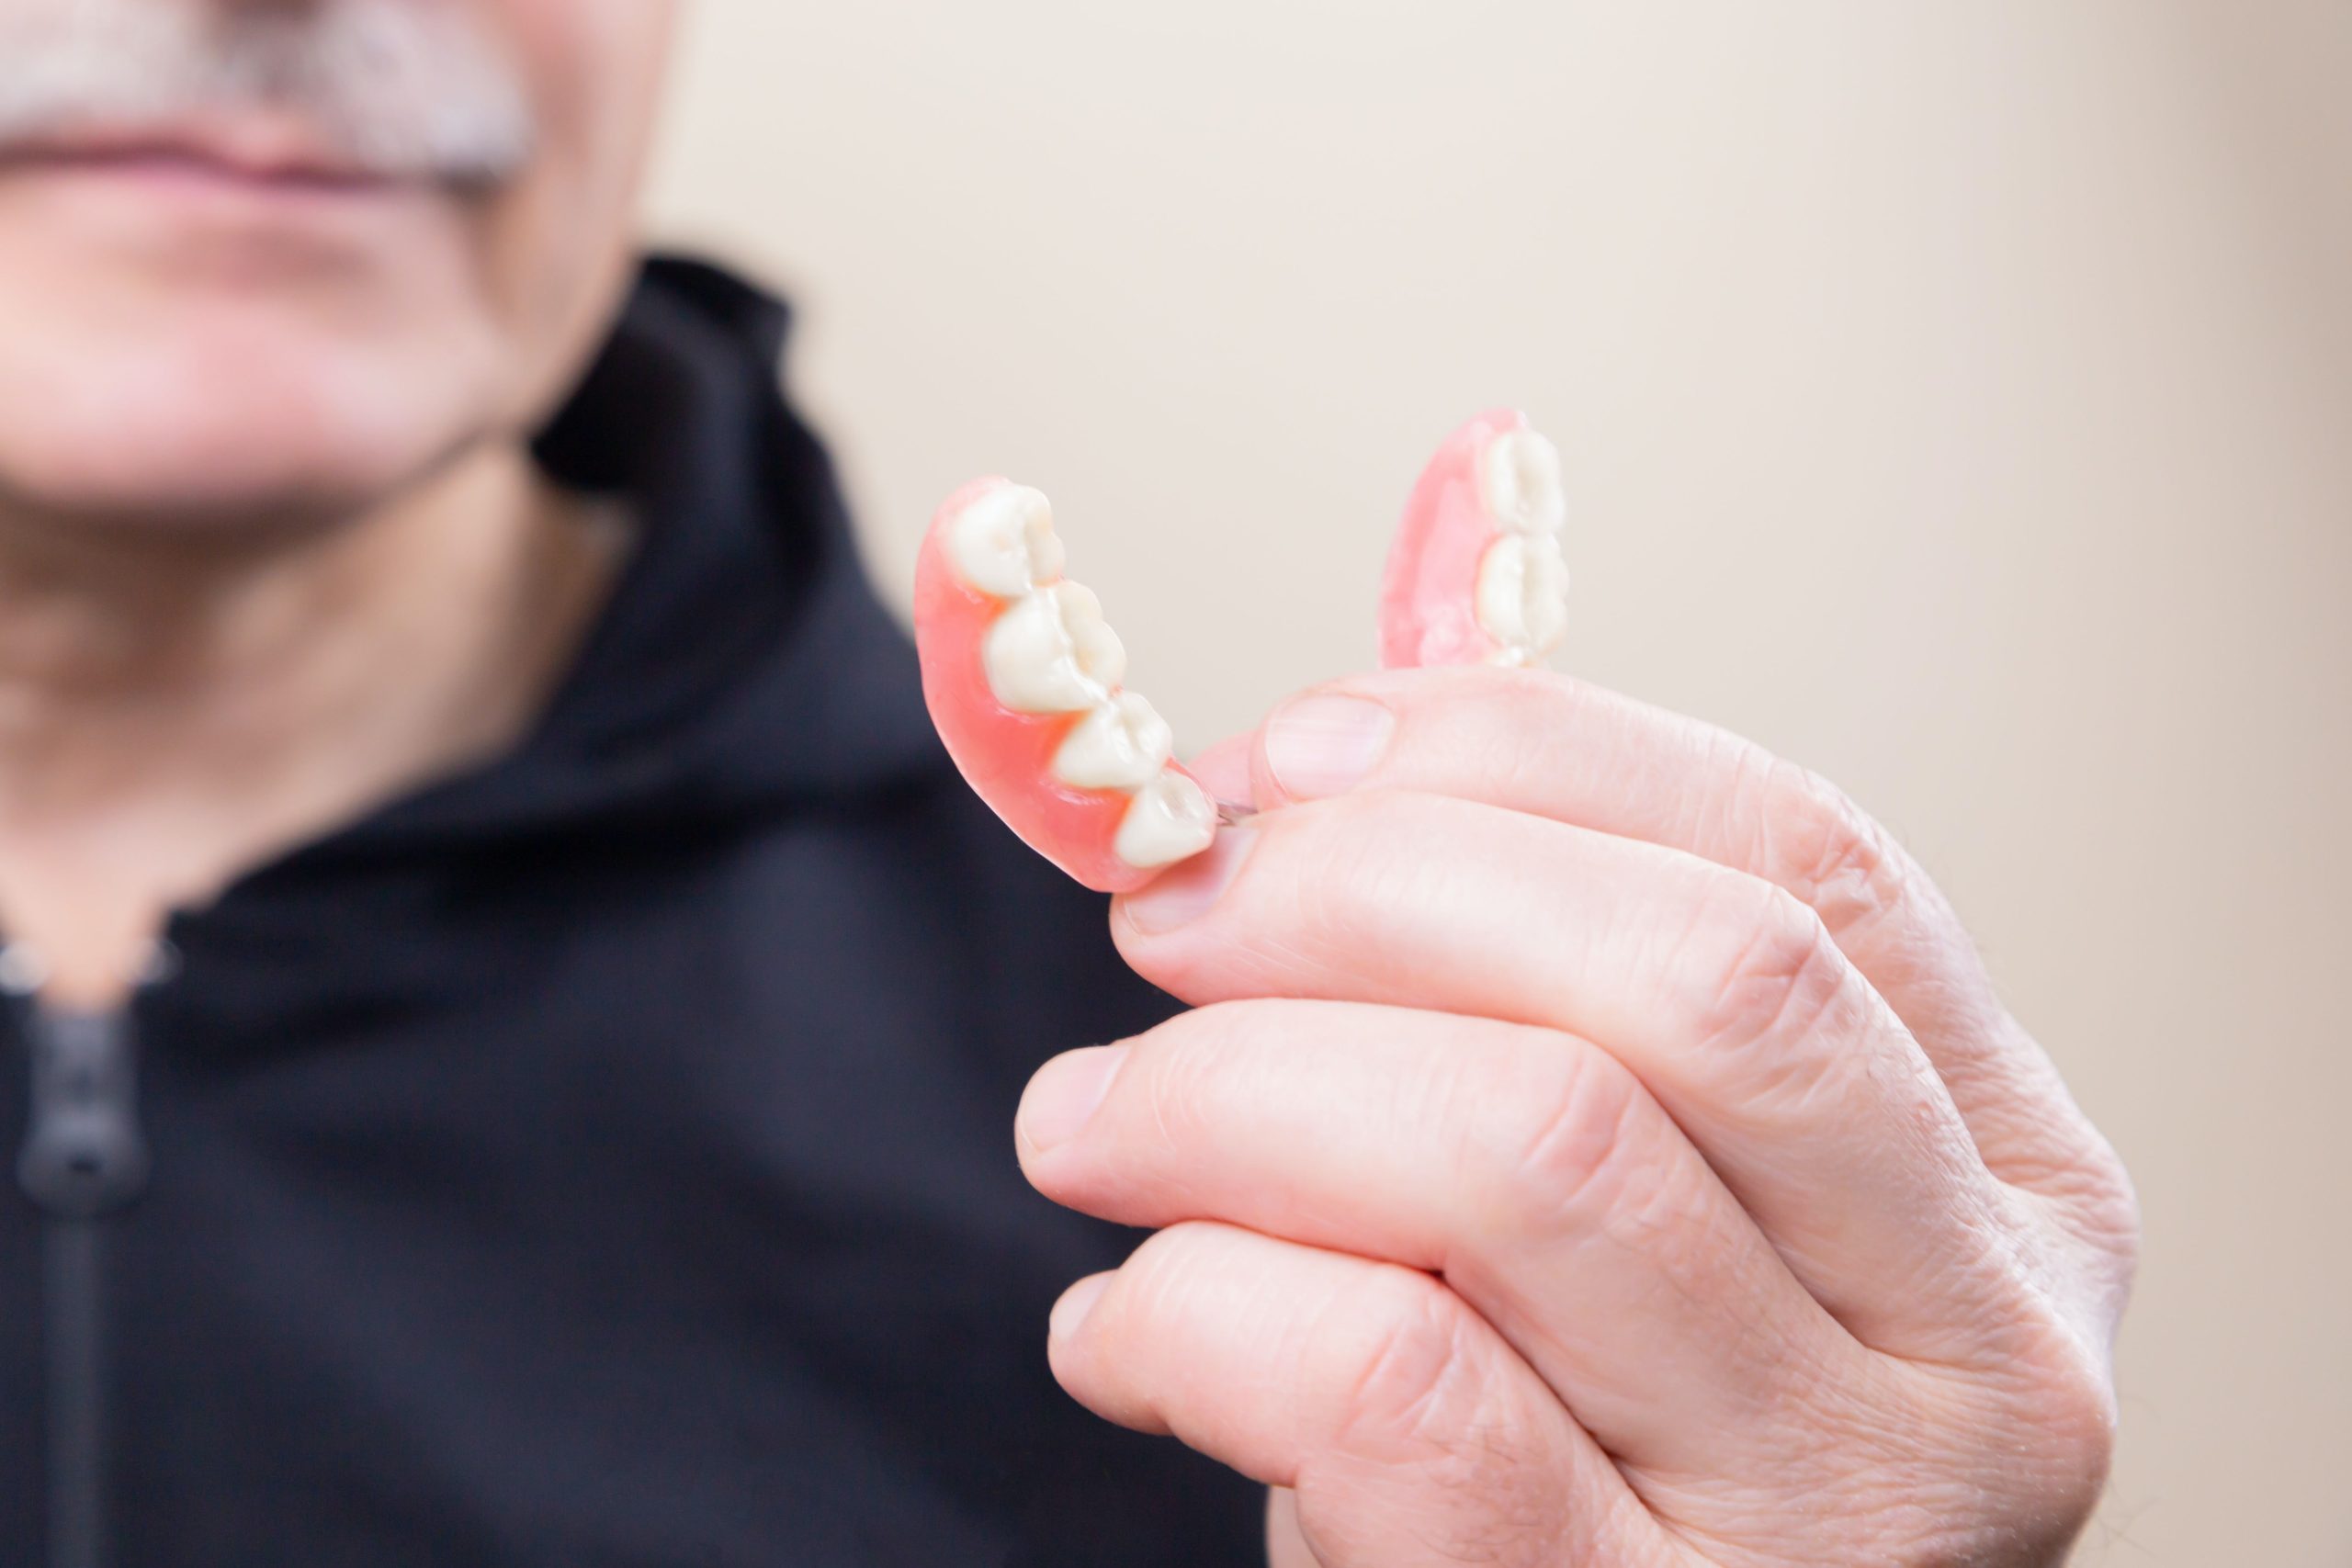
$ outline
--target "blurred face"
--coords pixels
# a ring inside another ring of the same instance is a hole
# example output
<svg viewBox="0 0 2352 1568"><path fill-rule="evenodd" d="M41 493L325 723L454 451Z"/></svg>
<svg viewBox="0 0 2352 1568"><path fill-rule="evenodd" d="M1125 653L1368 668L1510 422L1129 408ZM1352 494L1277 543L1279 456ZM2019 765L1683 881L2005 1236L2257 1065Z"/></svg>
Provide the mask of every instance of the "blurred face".
<svg viewBox="0 0 2352 1568"><path fill-rule="evenodd" d="M178 527L326 520L384 498L486 437L518 436L548 412L595 341L628 273L631 199L676 0L0 0L0 512Z"/></svg>

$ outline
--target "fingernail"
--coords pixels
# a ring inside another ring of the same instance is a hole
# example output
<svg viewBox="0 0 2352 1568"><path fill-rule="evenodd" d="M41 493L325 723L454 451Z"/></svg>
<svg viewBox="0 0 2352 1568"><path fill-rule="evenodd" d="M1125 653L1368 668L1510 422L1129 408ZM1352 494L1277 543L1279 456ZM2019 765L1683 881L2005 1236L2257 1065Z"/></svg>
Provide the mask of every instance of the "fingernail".
<svg viewBox="0 0 2352 1568"><path fill-rule="evenodd" d="M1123 908L1131 925L1143 934L1155 935L1176 930L1205 914L1233 880L1256 840L1257 830L1245 825L1223 829L1208 850L1167 873L1124 900Z"/></svg>
<svg viewBox="0 0 2352 1568"><path fill-rule="evenodd" d="M1114 1045L1077 1049L1049 1060L1030 1080L1016 1112L1016 1133L1034 1150L1041 1152L1068 1142L1078 1134L1105 1097L1128 1052L1128 1047Z"/></svg>
<svg viewBox="0 0 2352 1568"><path fill-rule="evenodd" d="M1114 1277L1112 1273L1106 1272L1087 1277L1075 1283L1057 1301L1049 1314L1049 1337L1060 1339L1071 1335L1083 1322Z"/></svg>
<svg viewBox="0 0 2352 1568"><path fill-rule="evenodd" d="M1298 698L1278 710L1267 724L1264 743L1268 766L1281 790L1293 799L1314 799L1345 792L1363 778L1385 752L1395 727L1394 714L1382 704L1353 696L1325 694Z"/></svg>

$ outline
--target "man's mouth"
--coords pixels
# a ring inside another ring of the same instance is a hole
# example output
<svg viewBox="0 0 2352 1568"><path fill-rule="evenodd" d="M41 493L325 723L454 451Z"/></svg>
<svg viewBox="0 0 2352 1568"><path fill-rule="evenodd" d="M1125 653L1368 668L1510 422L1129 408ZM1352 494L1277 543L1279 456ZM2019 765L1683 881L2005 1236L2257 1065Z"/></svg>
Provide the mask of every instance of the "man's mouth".
<svg viewBox="0 0 2352 1568"><path fill-rule="evenodd" d="M160 191L174 188L233 197L346 198L382 195L410 184L334 153L297 125L283 120L255 119L190 126L95 128L0 147L0 175L14 170L125 181Z"/></svg>

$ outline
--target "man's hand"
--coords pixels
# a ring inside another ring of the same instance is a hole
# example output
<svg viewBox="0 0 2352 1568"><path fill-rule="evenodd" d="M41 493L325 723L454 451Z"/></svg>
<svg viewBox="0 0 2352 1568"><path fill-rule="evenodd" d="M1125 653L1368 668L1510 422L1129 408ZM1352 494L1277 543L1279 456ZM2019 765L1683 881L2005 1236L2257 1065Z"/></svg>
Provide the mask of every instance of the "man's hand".
<svg viewBox="0 0 2352 1568"><path fill-rule="evenodd" d="M1114 909L1115 938L1135 967L1197 1009L1125 1044L1071 1052L1043 1067L1023 1100L1018 1142L1030 1179L1059 1202L1159 1232L1120 1270L1078 1282L1055 1308L1049 1356L1063 1385L1108 1419L1183 1440L1275 1488L1268 1537L1274 1568L1418 1568L1424 1564L2052 1564L2061 1560L2098 1498L2113 1439L2109 1345L2132 1269L2138 1218L2125 1175L2036 1045L2005 1010L1950 906L1887 835L1820 779L1721 733L1547 673L1449 669L1363 677L1295 699L1247 744L1260 818Z"/></svg>

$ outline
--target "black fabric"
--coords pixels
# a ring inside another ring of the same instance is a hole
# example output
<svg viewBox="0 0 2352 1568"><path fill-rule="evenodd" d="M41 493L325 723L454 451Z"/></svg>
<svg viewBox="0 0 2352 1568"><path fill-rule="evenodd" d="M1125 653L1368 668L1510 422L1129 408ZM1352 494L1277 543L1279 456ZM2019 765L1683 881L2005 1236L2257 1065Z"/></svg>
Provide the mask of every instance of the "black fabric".
<svg viewBox="0 0 2352 1568"><path fill-rule="evenodd" d="M1050 1053L1146 1028L1170 1007L1115 960L1100 903L1026 852L959 784L922 716L911 651L865 584L826 458L776 389L782 308L712 268L652 263L602 358L539 446L544 463L572 483L628 493L645 534L613 602L536 732L512 754L287 855L171 925L181 964L134 1006L152 1185L107 1238L106 1314L113 1340L113 1519L123 1568L167 1564L795 1564L1257 1565L1261 1491L1168 1440L1125 1434L1083 1412L1051 1382L1043 1350L1047 1306L1070 1280L1117 1262L1139 1237L1052 1207L1019 1178L1009 1129L1022 1083ZM0 1562L40 1561L40 1227L28 1202L0 1198ZM0 1127L25 1122L21 1040L0 1083Z"/></svg>

